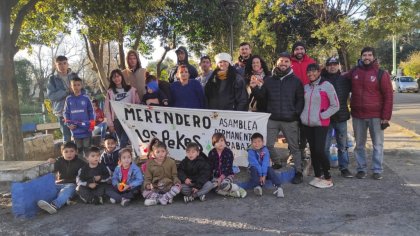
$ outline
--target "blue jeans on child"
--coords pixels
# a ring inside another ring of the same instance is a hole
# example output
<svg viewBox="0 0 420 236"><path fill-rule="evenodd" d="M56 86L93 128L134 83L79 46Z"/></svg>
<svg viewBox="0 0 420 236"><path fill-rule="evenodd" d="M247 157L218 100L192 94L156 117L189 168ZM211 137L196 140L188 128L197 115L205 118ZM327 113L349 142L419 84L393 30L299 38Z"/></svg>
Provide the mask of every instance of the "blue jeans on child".
<svg viewBox="0 0 420 236"><path fill-rule="evenodd" d="M357 171L362 171L366 173L367 170L366 153L367 129L369 131L373 146L372 165L372 169L374 173L381 173L383 169L382 167L383 157L384 132L381 128L381 118L360 119L352 117L355 137L356 146L355 147L354 153L358 164Z"/></svg>
<svg viewBox="0 0 420 236"><path fill-rule="evenodd" d="M52 201L53 205L58 209L65 205L70 198L74 196L76 185L72 183L68 183L66 184L56 184L57 194L57 198Z"/></svg>
<svg viewBox="0 0 420 236"><path fill-rule="evenodd" d="M105 137L107 129L107 123L105 122L103 122L99 124L95 126L95 127L92 133L94 134L92 135L101 135L101 137L102 141Z"/></svg>
<svg viewBox="0 0 420 236"><path fill-rule="evenodd" d="M239 186L245 189L251 189L256 187L260 185L260 175L259 175L257 170L255 167L251 167L250 170L251 174L250 175L250 180L247 182L239 184ZM273 185L280 187L281 185L281 181L279 177L271 167L268 167L266 180L268 179L272 181Z"/></svg>
<svg viewBox="0 0 420 236"><path fill-rule="evenodd" d="M60 126L60 130L63 136L63 142L66 142L71 141L71 132L67 125L64 124L64 117L62 116L57 116L57 118L59 121Z"/></svg>
<svg viewBox="0 0 420 236"><path fill-rule="evenodd" d="M348 168L349 160L347 148L347 121L343 121L345 122L331 122L328 131L326 141L325 152L328 158L329 161L330 159L330 148L332 141L332 132L334 129L335 133L335 137L337 144L339 169L340 171Z"/></svg>

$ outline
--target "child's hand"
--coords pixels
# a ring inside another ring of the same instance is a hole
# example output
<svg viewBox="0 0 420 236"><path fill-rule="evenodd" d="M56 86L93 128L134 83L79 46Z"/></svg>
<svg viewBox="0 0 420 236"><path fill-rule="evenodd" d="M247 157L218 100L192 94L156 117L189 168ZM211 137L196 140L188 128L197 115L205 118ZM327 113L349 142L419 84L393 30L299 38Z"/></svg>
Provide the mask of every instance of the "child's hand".
<svg viewBox="0 0 420 236"><path fill-rule="evenodd" d="M49 158L47 161L48 163L53 164L57 161L56 160L55 158Z"/></svg>
<svg viewBox="0 0 420 236"><path fill-rule="evenodd" d="M97 184L95 183L91 183L87 186L92 189L96 188Z"/></svg>
<svg viewBox="0 0 420 236"><path fill-rule="evenodd" d="M146 189L151 190L153 190L153 185L151 183L146 185Z"/></svg>
<svg viewBox="0 0 420 236"><path fill-rule="evenodd" d="M192 192L193 194L198 192L198 189L196 188L192 188Z"/></svg>
<svg viewBox="0 0 420 236"><path fill-rule="evenodd" d="M220 177L218 178L217 179L217 184L219 187L222 181L222 178Z"/></svg>
<svg viewBox="0 0 420 236"><path fill-rule="evenodd" d="M122 192L127 191L130 187L127 183L124 187Z"/></svg>
<svg viewBox="0 0 420 236"><path fill-rule="evenodd" d="M94 178L95 182L97 182L101 180L101 176L95 176Z"/></svg>
<svg viewBox="0 0 420 236"><path fill-rule="evenodd" d="M188 177L185 181L185 184L190 185L193 183L191 181Z"/></svg>

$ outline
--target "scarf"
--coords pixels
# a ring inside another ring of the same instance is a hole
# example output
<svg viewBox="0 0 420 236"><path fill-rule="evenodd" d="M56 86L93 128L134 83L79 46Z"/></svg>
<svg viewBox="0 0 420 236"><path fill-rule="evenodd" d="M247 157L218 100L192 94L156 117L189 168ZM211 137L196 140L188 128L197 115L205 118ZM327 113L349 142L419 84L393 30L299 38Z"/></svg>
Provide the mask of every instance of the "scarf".
<svg viewBox="0 0 420 236"><path fill-rule="evenodd" d="M226 80L227 78L228 71L218 71L217 73L217 77L221 80Z"/></svg>

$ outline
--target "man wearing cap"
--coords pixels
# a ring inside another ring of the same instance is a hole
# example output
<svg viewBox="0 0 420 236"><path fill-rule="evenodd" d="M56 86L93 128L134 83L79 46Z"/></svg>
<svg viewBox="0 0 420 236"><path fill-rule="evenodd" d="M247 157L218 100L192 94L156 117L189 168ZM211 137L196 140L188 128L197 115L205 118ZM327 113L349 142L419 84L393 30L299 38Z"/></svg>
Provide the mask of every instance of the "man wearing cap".
<svg viewBox="0 0 420 236"><path fill-rule="evenodd" d="M169 74L170 76L168 80L171 83L179 79L176 76L178 68L178 66L182 65L186 65L188 69L189 75L190 75L189 79L194 79L198 77L198 73L196 68L192 65L189 64L188 57L188 53L185 47L181 46L174 52L176 52L177 58L177 65L174 66L171 70Z"/></svg>
<svg viewBox="0 0 420 236"><path fill-rule="evenodd" d="M295 176L291 182L295 184L303 183L302 166L302 157L299 148L299 125L300 115L303 109L304 103L304 91L303 86L299 79L294 73L291 67L290 53L284 52L279 55L276 66L273 70L273 75L264 80L263 84L256 80L251 80L250 85L253 94L259 99L264 99L267 104L267 113L271 113L267 126L267 146L270 152L270 156L273 163L273 168L277 169L281 167L281 162L279 154L275 150L274 145L277 140L279 132L282 131L287 140L288 145L294 160Z"/></svg>
<svg viewBox="0 0 420 236"><path fill-rule="evenodd" d="M215 56L215 60L217 67L213 72L210 77L205 86L204 90L208 109L227 110L246 111L248 107L248 94L246 90L245 83L241 76L237 73L236 69L232 65L232 57L227 53L220 53Z"/></svg>
<svg viewBox="0 0 420 236"><path fill-rule="evenodd" d="M388 125L391 118L393 106L393 90L389 74L385 71L379 72L379 66L375 56L375 50L371 47L364 47L361 52L361 58L357 66L344 76L351 80L352 93L351 104L351 112L356 143L355 152L355 156L358 164L356 177L360 179L366 178L367 174L366 152L365 148L367 136L367 130L369 129L370 136L372 141L373 147L372 163L373 179L379 180L382 179L382 171L384 134L384 130Z"/></svg>
<svg viewBox="0 0 420 236"><path fill-rule="evenodd" d="M246 63L247 65L247 61L252 55L252 50L251 45L247 42L241 42L239 46L239 52L240 56L238 57L238 61L239 62L235 63L235 68L240 75L244 78L245 68Z"/></svg>
<svg viewBox="0 0 420 236"><path fill-rule="evenodd" d="M333 85L337 95L339 101L340 107L338 112L331 116L330 121L329 129L327 134L325 152L327 157L331 156L330 155L330 150L332 135L333 131L337 143L339 168L343 177L349 178L353 177L352 173L348 170L349 159L347 149L347 122L350 118L350 113L347 104L347 102L351 88L350 80L346 79L341 76L340 68L338 59L334 57L329 57L326 62L326 66L321 72L321 79L320 83L327 81Z"/></svg>

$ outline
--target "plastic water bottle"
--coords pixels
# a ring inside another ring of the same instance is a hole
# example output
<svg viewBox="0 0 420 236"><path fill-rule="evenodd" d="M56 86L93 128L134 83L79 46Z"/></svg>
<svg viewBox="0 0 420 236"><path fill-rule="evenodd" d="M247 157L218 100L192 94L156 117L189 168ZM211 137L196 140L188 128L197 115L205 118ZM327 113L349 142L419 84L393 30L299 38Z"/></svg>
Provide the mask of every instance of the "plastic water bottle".
<svg viewBox="0 0 420 236"><path fill-rule="evenodd" d="M330 166L335 168L338 167L338 150L335 144L332 144L330 148Z"/></svg>

